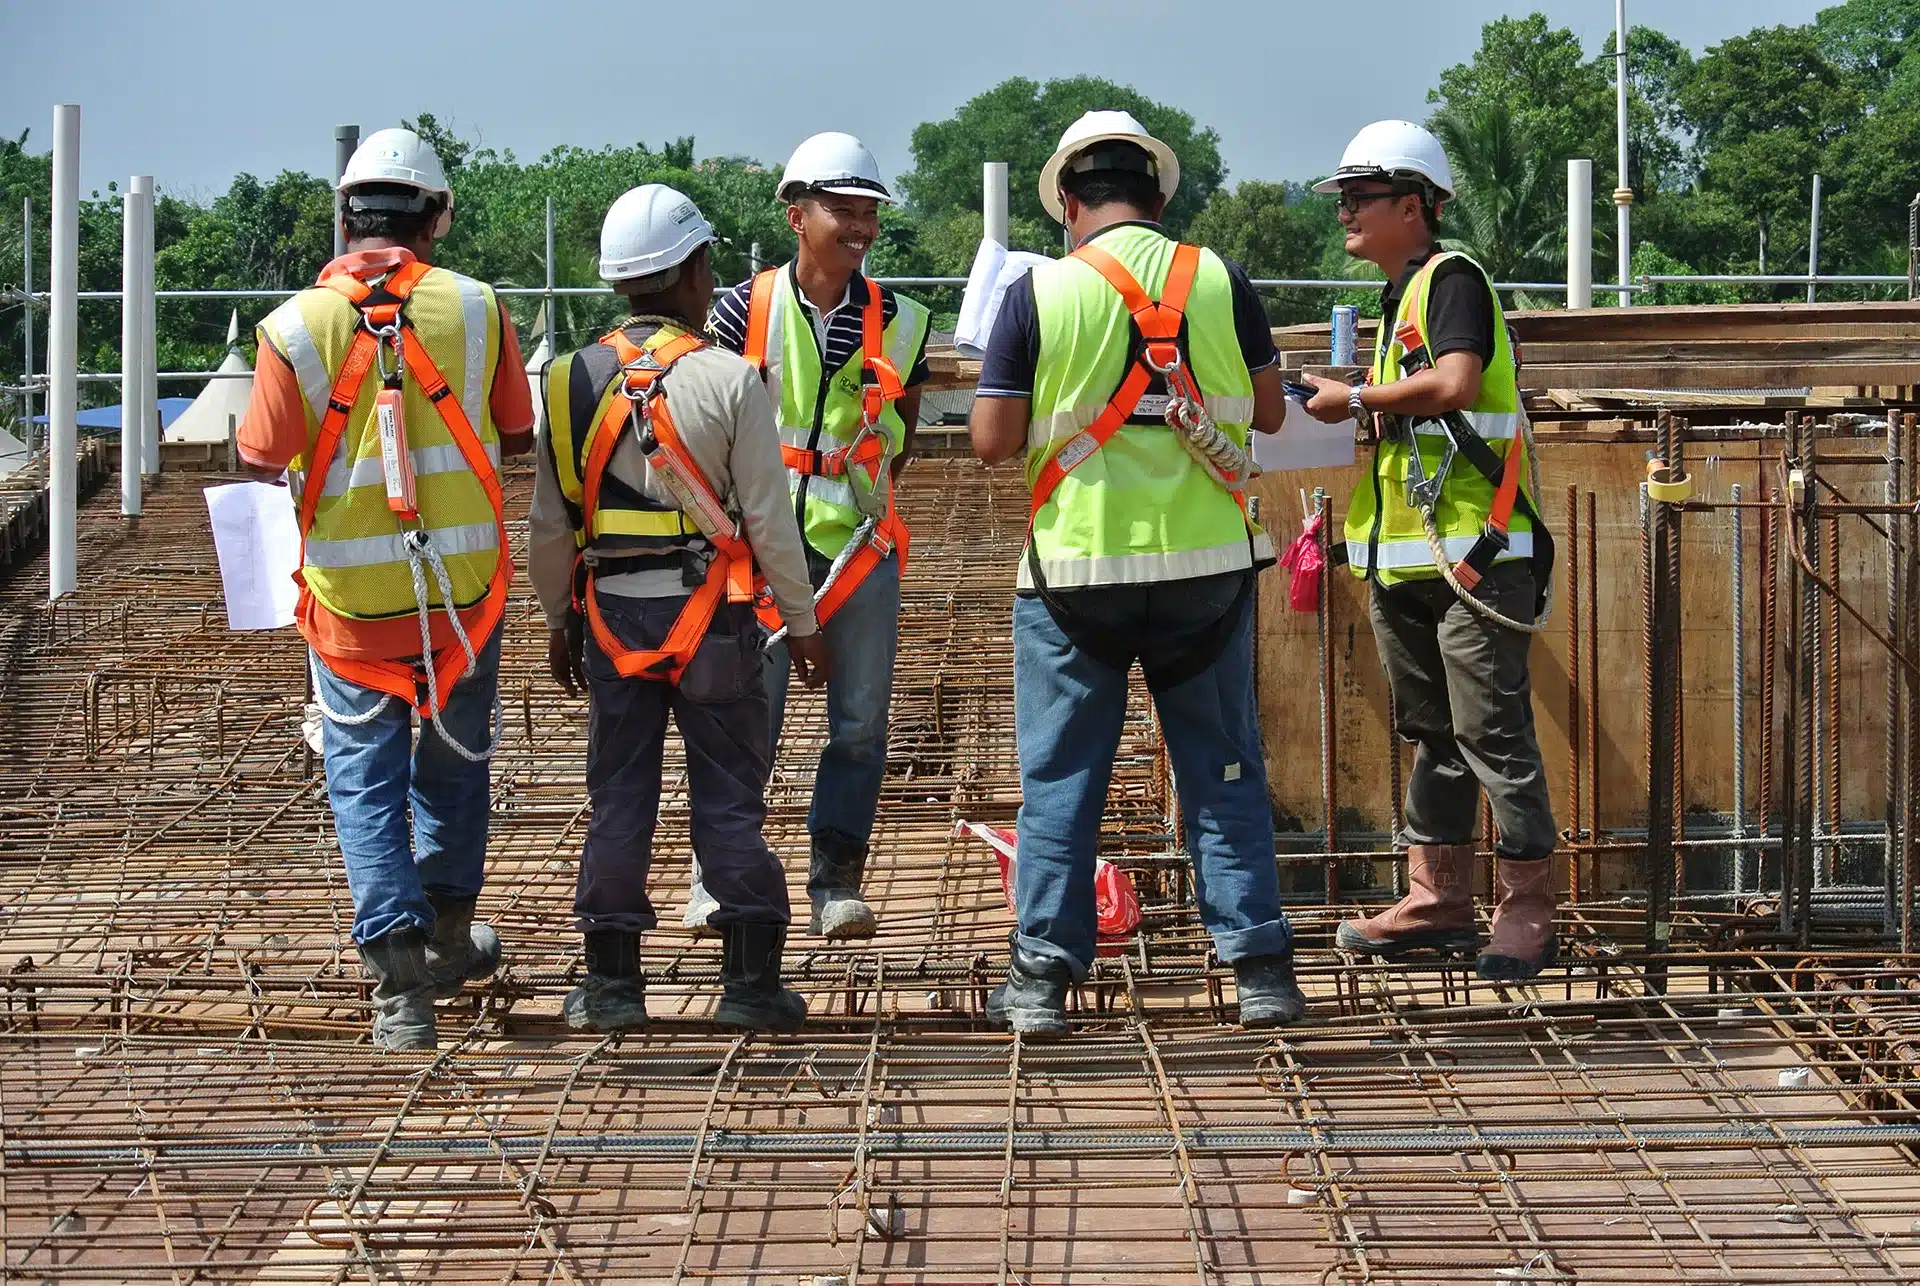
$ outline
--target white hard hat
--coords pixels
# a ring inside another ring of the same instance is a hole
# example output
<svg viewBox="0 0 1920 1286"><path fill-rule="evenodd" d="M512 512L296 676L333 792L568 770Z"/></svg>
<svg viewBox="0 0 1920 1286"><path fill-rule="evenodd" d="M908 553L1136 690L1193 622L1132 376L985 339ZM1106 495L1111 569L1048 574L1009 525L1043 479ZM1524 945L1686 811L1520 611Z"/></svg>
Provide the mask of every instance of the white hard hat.
<svg viewBox="0 0 1920 1286"><path fill-rule="evenodd" d="M1347 146L1338 169L1332 176L1315 184L1313 190L1322 193L1338 193L1341 183L1360 178L1388 179L1418 177L1432 185L1444 197L1451 198L1455 193L1450 164L1440 141L1429 131L1408 121L1390 120L1371 123L1361 130Z"/></svg>
<svg viewBox="0 0 1920 1286"><path fill-rule="evenodd" d="M412 131L401 127L377 130L358 145L336 185L337 190L345 192L364 184L388 184L409 187L419 192L451 200L451 192L436 152ZM376 203L382 198L359 198L366 208L402 208L401 204L383 205ZM388 201L405 202L406 198L390 197Z"/></svg>
<svg viewBox="0 0 1920 1286"><path fill-rule="evenodd" d="M778 199L789 200L806 190L874 198L892 204L894 199L882 179L877 161L869 149L854 136L837 132L823 132L802 141L791 156L776 192Z"/></svg>
<svg viewBox="0 0 1920 1286"><path fill-rule="evenodd" d="M661 273L682 263L697 250L720 239L690 197L663 184L648 184L625 191L612 205L603 222L600 244L599 274L603 281L614 283Z"/></svg>
<svg viewBox="0 0 1920 1286"><path fill-rule="evenodd" d="M1057 221L1066 222L1060 191L1061 173L1070 170L1115 168L1101 164L1096 145L1114 140L1131 143L1148 152L1163 200L1171 200L1178 186L1180 171L1179 160L1169 145L1150 135L1132 115L1123 111L1099 110L1087 112L1064 131L1057 148L1043 168L1039 182L1039 193L1043 206Z"/></svg>

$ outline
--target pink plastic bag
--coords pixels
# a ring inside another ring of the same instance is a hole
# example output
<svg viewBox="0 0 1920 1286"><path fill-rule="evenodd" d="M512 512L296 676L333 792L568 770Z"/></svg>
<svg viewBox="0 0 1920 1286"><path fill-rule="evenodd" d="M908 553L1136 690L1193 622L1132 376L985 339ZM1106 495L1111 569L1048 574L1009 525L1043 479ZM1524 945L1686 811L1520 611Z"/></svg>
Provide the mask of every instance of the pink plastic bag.
<svg viewBox="0 0 1920 1286"><path fill-rule="evenodd" d="M1320 541L1320 532L1325 520L1324 514L1317 514L1306 522L1301 533L1288 547L1279 562L1292 573L1289 590L1290 604L1294 610L1303 612L1318 611L1325 557Z"/></svg>
<svg viewBox="0 0 1920 1286"><path fill-rule="evenodd" d="M1128 874L1103 859L1096 858L1094 880L1098 953L1104 955L1118 955L1123 949L1125 940L1138 929L1142 921L1142 914L1136 891ZM956 824L956 833L972 834L993 848L999 864L1004 894L1009 910L1015 910L1013 868L1017 855L1017 837L1014 829L962 821Z"/></svg>

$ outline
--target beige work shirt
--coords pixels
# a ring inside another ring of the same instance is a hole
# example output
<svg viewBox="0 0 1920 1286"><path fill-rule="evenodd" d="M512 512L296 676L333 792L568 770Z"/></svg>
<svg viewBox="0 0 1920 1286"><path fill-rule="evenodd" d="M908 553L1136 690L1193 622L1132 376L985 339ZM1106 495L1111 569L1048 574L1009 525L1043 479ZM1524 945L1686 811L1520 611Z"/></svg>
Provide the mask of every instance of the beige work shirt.
<svg viewBox="0 0 1920 1286"><path fill-rule="evenodd" d="M676 361L665 387L675 426L684 444L722 502L742 517L744 534L791 635L802 638L817 631L803 542L793 507L773 409L757 372L737 354L707 346ZM562 628L570 610L572 568L578 547L545 430L536 451L537 477L530 515L529 575L550 628ZM674 494L648 465L635 435L623 433L608 464L608 473L654 500L676 506ZM597 592L635 598L684 597L691 592L676 569L659 569L595 578Z"/></svg>

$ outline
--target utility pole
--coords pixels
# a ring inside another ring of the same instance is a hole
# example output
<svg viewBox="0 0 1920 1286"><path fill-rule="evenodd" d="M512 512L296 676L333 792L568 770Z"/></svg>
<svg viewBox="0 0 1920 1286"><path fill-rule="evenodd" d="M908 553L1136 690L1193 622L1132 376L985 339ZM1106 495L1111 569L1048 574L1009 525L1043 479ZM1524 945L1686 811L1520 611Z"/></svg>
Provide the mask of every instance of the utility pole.
<svg viewBox="0 0 1920 1286"><path fill-rule="evenodd" d="M339 177L343 175L350 159L359 144L359 126L355 124L340 124L335 126L335 164L336 186ZM345 236L341 221L342 203L336 189L334 208L334 254L336 258L345 253Z"/></svg>
<svg viewBox="0 0 1920 1286"><path fill-rule="evenodd" d="M1632 294L1627 288L1631 272L1630 215L1633 193L1629 183L1628 122L1628 60L1625 0L1616 0L1617 183L1613 196L1617 209L1617 222L1618 304L1624 308L1632 303Z"/></svg>

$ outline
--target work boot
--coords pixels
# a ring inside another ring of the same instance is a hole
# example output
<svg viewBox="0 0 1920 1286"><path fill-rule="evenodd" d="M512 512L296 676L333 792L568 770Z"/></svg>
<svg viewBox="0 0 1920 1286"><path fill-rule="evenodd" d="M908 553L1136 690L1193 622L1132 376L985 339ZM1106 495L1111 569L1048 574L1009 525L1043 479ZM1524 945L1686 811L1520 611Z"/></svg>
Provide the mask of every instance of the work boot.
<svg viewBox="0 0 1920 1286"><path fill-rule="evenodd" d="M501 944L497 933L487 924L473 924L476 898L442 898L429 895L429 901L436 913L435 925L426 945L427 968L434 985L436 999L455 997L467 981L477 981L491 976L500 966Z"/></svg>
<svg viewBox="0 0 1920 1286"><path fill-rule="evenodd" d="M987 1019L996 1026L1041 1039L1063 1036L1069 1032L1066 1005L1067 992L1073 981L1071 970L1063 961L1028 951L1015 932L1009 934L1010 954L1008 981L991 992L987 1007Z"/></svg>
<svg viewBox="0 0 1920 1286"><path fill-rule="evenodd" d="M639 969L637 933L617 931L588 931L585 935L586 976L564 999L562 1014L570 1030L607 1033L641 1030L649 1023L645 1002L645 980Z"/></svg>
<svg viewBox="0 0 1920 1286"><path fill-rule="evenodd" d="M1532 978L1557 958L1557 942L1553 927L1556 902L1550 889L1551 859L1517 860L1499 858L1496 871L1498 899L1493 915L1490 941L1477 959L1476 974L1488 981L1524 981Z"/></svg>
<svg viewBox="0 0 1920 1286"><path fill-rule="evenodd" d="M362 961L377 980L372 993L373 1011L372 1034L375 1047L392 1051L434 1049L437 1045L433 1007L436 992L427 966L426 935L420 928L409 926L357 945Z"/></svg>
<svg viewBox="0 0 1920 1286"><path fill-rule="evenodd" d="M1245 958L1234 963L1240 1022L1245 1028L1267 1028L1290 1024L1304 1015L1306 1002L1294 976L1292 958L1290 954Z"/></svg>
<svg viewBox="0 0 1920 1286"><path fill-rule="evenodd" d="M860 894L867 853L866 844L832 832L823 832L812 837L808 890L811 907L810 931L814 934L833 939L871 938L876 932L875 915Z"/></svg>
<svg viewBox="0 0 1920 1286"><path fill-rule="evenodd" d="M1471 887L1472 845L1413 845L1407 852L1409 893L1393 906L1377 916L1352 919L1340 924L1335 941L1341 949L1392 959L1408 951L1427 948L1448 952L1472 951L1479 943L1474 917Z"/></svg>
<svg viewBox="0 0 1920 1286"><path fill-rule="evenodd" d="M787 930L785 925L756 922L733 922L722 929L722 997L713 1017L719 1025L752 1031L789 1032L801 1029L807 1016L805 999L781 984L781 962Z"/></svg>

